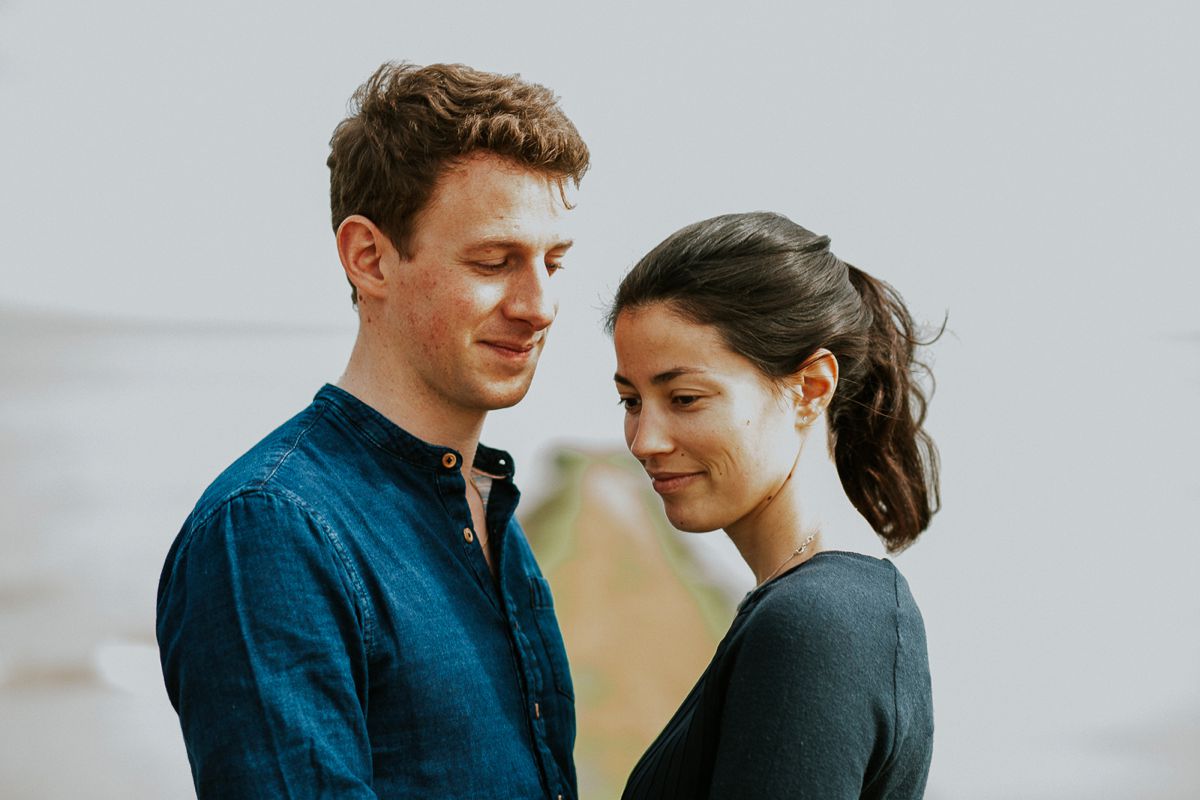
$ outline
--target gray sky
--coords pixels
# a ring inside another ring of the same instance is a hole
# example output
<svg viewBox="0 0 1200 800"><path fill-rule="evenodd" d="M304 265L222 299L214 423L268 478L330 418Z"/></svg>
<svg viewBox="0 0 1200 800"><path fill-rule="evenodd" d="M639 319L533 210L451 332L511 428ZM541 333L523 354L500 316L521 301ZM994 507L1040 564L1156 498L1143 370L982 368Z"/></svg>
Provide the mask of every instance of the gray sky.
<svg viewBox="0 0 1200 800"><path fill-rule="evenodd" d="M1196 592L1200 362L1199 270L1194 253L1200 227L1200 54L1196 6L1188 3L854 3L738 4L391 3L41 3L7 0L0 10L0 305L148 320L311 328L346 337L346 346L295 357L295 384L316 387L339 374L355 323L328 226L327 141L353 90L382 60L453 61L521 75L554 88L595 156L578 199L578 242L568 261L562 309L529 399L489 420L488 440L513 450L528 482L544 449L558 440L621 446L611 347L599 326L602 306L622 274L641 254L679 226L717 213L771 208L833 238L833 251L900 288L918 319L951 322L933 356L940 385L929 424L943 452L946 507L923 542L900 561L926 613L939 691L939 762L944 786L969 785L969 775L1014 777L1019 762L1050 797L1067 797L1076 770L1102 782L1130 742L1200 741L1200 600ZM1049 744L1066 738L1076 747L1039 766Z"/></svg>
<svg viewBox="0 0 1200 800"><path fill-rule="evenodd" d="M482 68L516 72L554 88L592 147L595 163L579 197L579 243L564 275L564 306L532 397L585 421L575 436L608 436L611 350L598 325L601 307L626 267L680 225L718 213L766 207L833 237L834 251L901 288L919 318L937 321L949 310L952 336L969 346L977 380L996 380L999 364L1023 357L1044 379L1068 386L1074 358L1129 343L1196 341L1200 327L1194 308L1200 276L1190 252L1200 221L1197 91L1196 10L1180 3L856 4L594 4L572 8L561 3L333 4L32 3L0 4L0 175L1 303L173 320L260 321L352 329L353 322L328 223L326 145L353 89L384 59L463 61ZM342 365L330 363L321 377L336 377ZM1020 387L1027 408L1036 388Z"/></svg>
<svg viewBox="0 0 1200 800"><path fill-rule="evenodd" d="M573 260L577 326L591 299L648 247L679 225L716 212L776 208L833 237L841 253L892 280L936 316L947 306L963 318L1009 316L1016 306L1050 318L1069 296L1077 307L1050 334L1109 317L1138 289L1198 287L1180 246L1200 223L1197 196L1196 13L1189 4L1016 3L988 10L965 4L794 4L787 11L751 1L731 7L673 3L572 10L562 3L355 4L239 3L38 3L9 0L0 6L4 275L0 300L63 308L171 318L343 321L349 306L330 299L342 286L327 220L327 140L353 88L383 59L461 60L486 69L517 72L555 88L596 156L578 209L589 235ZM1167 291L1140 320L1189 331L1187 291Z"/></svg>

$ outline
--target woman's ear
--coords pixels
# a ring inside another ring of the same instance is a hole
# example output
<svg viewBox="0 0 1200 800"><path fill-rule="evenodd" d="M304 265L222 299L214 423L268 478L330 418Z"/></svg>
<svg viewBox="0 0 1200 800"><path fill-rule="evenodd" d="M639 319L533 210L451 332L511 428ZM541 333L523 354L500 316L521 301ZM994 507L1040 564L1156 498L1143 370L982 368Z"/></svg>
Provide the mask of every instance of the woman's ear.
<svg viewBox="0 0 1200 800"><path fill-rule="evenodd" d="M838 381L839 367L835 356L826 348L819 348L804 363L789 380L796 402L797 424L807 425L816 420L832 400Z"/></svg>
<svg viewBox="0 0 1200 800"><path fill-rule="evenodd" d="M348 279L355 286L360 303L365 298L382 298L386 293L386 279L382 264L383 259L395 251L385 234L369 219L361 215L351 215L342 221L337 230L336 239L339 257Z"/></svg>

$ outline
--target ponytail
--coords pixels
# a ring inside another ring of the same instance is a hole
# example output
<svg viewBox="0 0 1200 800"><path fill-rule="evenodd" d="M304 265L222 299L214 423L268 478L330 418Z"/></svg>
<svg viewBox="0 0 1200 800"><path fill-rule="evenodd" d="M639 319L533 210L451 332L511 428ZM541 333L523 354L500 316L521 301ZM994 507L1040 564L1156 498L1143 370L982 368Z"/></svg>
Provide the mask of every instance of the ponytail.
<svg viewBox="0 0 1200 800"><path fill-rule="evenodd" d="M862 362L849 370L830 407L834 457L841 481L851 502L886 542L890 553L906 549L926 527L940 507L937 448L923 427L929 398L918 380L919 372L933 378L927 366L916 359L916 346L930 344L916 339L913 320L895 288L848 264L850 284L858 291L868 321L867 344Z"/></svg>

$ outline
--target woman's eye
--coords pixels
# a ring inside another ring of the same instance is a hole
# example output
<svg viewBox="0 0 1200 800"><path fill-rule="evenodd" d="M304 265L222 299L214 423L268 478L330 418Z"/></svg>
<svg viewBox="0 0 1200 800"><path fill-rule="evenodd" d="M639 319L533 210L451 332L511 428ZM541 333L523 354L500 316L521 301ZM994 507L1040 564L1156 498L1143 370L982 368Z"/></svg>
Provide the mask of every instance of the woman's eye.
<svg viewBox="0 0 1200 800"><path fill-rule="evenodd" d="M476 265L482 268L492 270L497 270L503 268L507 262L502 260L497 262L476 262Z"/></svg>
<svg viewBox="0 0 1200 800"><path fill-rule="evenodd" d="M564 269L564 265L560 262L546 262L546 269L549 274L553 274L560 270Z"/></svg>
<svg viewBox="0 0 1200 800"><path fill-rule="evenodd" d="M623 406L628 413L636 413L640 405L640 401L639 398L633 397L620 397L618 401L619 405Z"/></svg>

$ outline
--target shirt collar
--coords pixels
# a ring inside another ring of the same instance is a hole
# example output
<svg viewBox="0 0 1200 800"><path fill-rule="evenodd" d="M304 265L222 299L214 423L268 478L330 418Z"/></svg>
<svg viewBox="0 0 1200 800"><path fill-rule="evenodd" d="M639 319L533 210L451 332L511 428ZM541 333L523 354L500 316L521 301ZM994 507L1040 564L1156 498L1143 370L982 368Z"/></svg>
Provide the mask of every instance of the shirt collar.
<svg viewBox="0 0 1200 800"><path fill-rule="evenodd" d="M419 466L443 472L457 471L461 468L462 454L453 448L428 443L407 432L370 406L344 390L331 384L325 384L314 398L314 403L325 403L335 408L370 440L383 449L404 460ZM494 478L511 479L515 470L511 455L504 451L488 447L480 443L477 447L473 468Z"/></svg>

